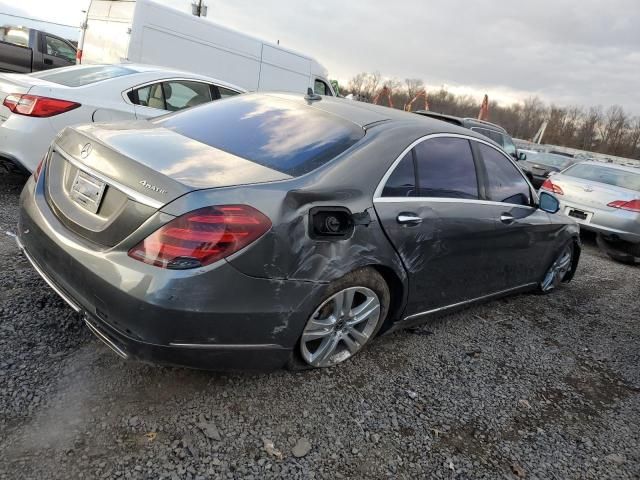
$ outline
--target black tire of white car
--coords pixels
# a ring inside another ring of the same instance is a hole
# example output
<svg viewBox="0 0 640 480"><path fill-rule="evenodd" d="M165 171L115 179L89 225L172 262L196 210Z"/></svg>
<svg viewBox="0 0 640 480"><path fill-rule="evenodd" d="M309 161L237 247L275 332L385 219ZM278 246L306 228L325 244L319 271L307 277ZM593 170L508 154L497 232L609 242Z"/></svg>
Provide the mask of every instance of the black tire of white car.
<svg viewBox="0 0 640 480"><path fill-rule="evenodd" d="M608 239L603 234L598 234L596 238L597 243L600 249L615 261L626 264L633 265L640 264L640 244L634 244L624 241Z"/></svg>

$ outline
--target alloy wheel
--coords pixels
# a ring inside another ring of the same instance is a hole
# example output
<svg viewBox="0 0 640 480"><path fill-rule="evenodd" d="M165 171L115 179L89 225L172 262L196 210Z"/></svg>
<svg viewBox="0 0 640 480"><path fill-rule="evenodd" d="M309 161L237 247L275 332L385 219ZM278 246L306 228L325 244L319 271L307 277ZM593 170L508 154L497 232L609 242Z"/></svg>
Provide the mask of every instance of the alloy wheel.
<svg viewBox="0 0 640 480"><path fill-rule="evenodd" d="M381 306L379 296L372 290L365 287L350 287L337 292L322 303L311 316L302 334L300 347L303 359L309 364L315 367L328 367L341 362L349 358L359 351L368 341L375 331L380 317Z"/></svg>
<svg viewBox="0 0 640 480"><path fill-rule="evenodd" d="M557 287L562 281L571 268L573 259L573 249L571 243L565 247L546 273L545 277L541 284L541 290L544 292L549 292Z"/></svg>

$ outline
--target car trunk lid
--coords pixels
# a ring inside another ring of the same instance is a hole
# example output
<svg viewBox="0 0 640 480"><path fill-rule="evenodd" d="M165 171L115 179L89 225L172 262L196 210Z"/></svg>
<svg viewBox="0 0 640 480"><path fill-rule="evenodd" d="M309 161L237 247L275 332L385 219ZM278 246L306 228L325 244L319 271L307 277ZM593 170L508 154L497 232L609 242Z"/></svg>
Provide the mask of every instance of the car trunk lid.
<svg viewBox="0 0 640 480"><path fill-rule="evenodd" d="M194 190L241 185L288 179L287 175L222 151L147 122L124 122L119 124L91 125L68 128L54 143L47 167L46 182L46 197L53 211L66 227L85 238L105 247L115 246L134 231L161 208L181 196Z"/></svg>
<svg viewBox="0 0 640 480"><path fill-rule="evenodd" d="M550 176L552 182L562 188L563 193L562 197L565 201L600 210L614 210L614 208L607 205L612 202L621 200L628 201L640 197L640 193L620 187L608 185L598 182L581 179L561 174Z"/></svg>

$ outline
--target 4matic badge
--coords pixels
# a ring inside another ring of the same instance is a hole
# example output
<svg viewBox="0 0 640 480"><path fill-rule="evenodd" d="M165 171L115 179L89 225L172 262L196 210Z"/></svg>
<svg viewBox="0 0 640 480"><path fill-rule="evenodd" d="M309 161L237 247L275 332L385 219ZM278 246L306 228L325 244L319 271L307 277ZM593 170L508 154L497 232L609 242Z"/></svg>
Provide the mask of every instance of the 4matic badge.
<svg viewBox="0 0 640 480"><path fill-rule="evenodd" d="M154 185L149 183L145 180L140 180L139 183L141 185L148 189L153 191L157 193L164 194L168 193L167 190L162 189Z"/></svg>

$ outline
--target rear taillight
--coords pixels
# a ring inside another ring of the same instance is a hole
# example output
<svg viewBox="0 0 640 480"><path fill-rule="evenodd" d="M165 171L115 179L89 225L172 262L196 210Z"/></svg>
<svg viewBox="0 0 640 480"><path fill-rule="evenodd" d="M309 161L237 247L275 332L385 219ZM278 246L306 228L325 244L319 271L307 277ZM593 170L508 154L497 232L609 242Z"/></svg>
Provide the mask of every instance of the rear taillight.
<svg viewBox="0 0 640 480"><path fill-rule="evenodd" d="M620 200L614 201L609 203L608 206L611 207L630 211L640 213L640 199L635 199L630 201Z"/></svg>
<svg viewBox="0 0 640 480"><path fill-rule="evenodd" d="M564 195L564 193L562 189L559 185L554 184L551 180L551 179L547 178L542 185L541 188L548 191L555 193L559 195Z"/></svg>
<svg viewBox="0 0 640 480"><path fill-rule="evenodd" d="M221 206L206 207L183 215L171 221L156 231L128 252L129 256L142 262L169 269L188 269L210 264L233 254L255 241L271 228L271 222L264 214L247 205L227 205Z"/></svg>
<svg viewBox="0 0 640 480"><path fill-rule="evenodd" d="M33 117L50 117L70 111L81 106L79 103L58 99L24 94L10 94L4 99L3 104L6 107L13 113Z"/></svg>

